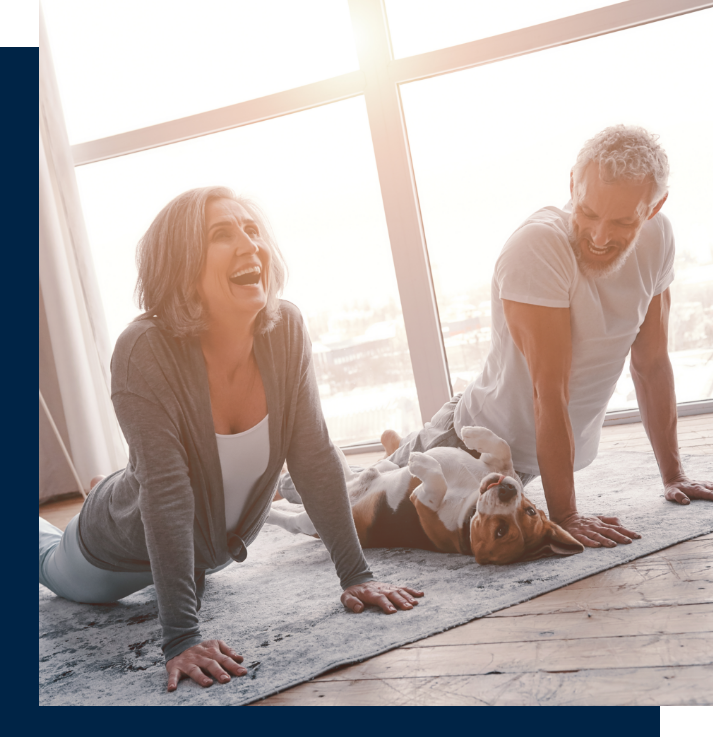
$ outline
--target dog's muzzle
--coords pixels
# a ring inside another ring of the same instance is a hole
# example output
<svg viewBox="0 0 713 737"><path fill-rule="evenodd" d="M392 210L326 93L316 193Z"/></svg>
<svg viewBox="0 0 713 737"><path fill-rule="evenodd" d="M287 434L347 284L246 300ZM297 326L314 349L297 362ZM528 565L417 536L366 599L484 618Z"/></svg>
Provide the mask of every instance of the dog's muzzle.
<svg viewBox="0 0 713 737"><path fill-rule="evenodd" d="M515 485L507 481L504 481L505 477L501 474L497 480L487 486L486 491L487 491L494 487L499 487L498 492L498 497L501 502L506 503L513 499L517 493L517 489Z"/></svg>

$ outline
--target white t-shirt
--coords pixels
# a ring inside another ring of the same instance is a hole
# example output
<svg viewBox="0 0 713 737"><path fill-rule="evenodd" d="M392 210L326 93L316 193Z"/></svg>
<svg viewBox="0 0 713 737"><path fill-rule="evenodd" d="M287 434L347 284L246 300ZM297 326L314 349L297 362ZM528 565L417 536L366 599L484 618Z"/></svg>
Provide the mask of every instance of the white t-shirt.
<svg viewBox="0 0 713 737"><path fill-rule="evenodd" d="M670 221L660 213L645 223L633 251L619 271L603 279L581 274L567 237L567 225L571 207L570 202L564 210L548 206L533 214L509 238L496 264L491 289L492 311L492 343L482 374L467 387L455 411L455 429L458 434L463 426L482 424L510 443L515 470L538 475L532 384L525 358L513 342L504 317L503 299L529 304L571 309L572 351L569 411L575 445L574 470L584 468L595 459L605 412L628 355L653 297L663 292L673 281L674 240Z"/></svg>
<svg viewBox="0 0 713 737"><path fill-rule="evenodd" d="M258 481L267 469L269 458L269 427L268 414L259 423L246 431L230 435L216 435L224 488L226 530L229 531L235 528L239 521L243 510Z"/></svg>

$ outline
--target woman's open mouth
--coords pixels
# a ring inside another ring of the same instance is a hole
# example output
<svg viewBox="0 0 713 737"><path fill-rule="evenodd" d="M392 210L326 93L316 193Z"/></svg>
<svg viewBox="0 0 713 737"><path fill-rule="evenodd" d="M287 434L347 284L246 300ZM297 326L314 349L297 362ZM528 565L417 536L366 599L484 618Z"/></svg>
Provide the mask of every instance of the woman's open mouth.
<svg viewBox="0 0 713 737"><path fill-rule="evenodd" d="M261 267L256 265L252 265L237 271L229 277L230 282L240 286L255 285L259 283L261 275Z"/></svg>

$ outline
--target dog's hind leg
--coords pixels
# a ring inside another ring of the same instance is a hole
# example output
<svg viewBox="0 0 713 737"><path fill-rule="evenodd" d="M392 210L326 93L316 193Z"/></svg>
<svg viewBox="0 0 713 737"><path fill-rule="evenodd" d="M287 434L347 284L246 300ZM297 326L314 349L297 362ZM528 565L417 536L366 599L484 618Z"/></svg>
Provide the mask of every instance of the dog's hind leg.
<svg viewBox="0 0 713 737"><path fill-rule="evenodd" d="M391 509L396 509L408 492L411 475L407 468L402 469L386 461L381 462L365 470L359 474L355 474L353 479L346 484L350 502L353 507L369 495L386 492L386 500Z"/></svg>
<svg viewBox="0 0 713 737"><path fill-rule="evenodd" d="M316 536L316 530L309 517L306 512L294 513L286 512L272 507L266 519L266 523L279 526L293 534L303 534L312 536Z"/></svg>
<svg viewBox="0 0 713 737"><path fill-rule="evenodd" d="M435 512L440 508L448 488L440 463L434 457L418 452L412 452L409 458L408 469L412 475L421 480L421 485L416 488L413 493L423 504Z"/></svg>
<svg viewBox="0 0 713 737"><path fill-rule="evenodd" d="M461 437L465 445L470 449L479 451L481 455L481 460L487 465L500 473L513 474L511 451L507 442L502 439L490 430L484 427L466 426L461 429Z"/></svg>

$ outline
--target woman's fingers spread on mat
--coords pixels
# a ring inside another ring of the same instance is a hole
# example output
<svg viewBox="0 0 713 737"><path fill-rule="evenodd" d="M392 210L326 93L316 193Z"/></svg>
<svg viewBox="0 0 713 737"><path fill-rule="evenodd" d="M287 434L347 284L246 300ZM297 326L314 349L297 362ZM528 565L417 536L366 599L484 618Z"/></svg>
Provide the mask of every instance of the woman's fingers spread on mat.
<svg viewBox="0 0 713 737"><path fill-rule="evenodd" d="M423 592L407 587L401 587L379 582L372 581L362 584L357 584L346 589L342 594L341 601L345 606L355 612L361 612L366 604L378 606L385 612L389 614L394 613L398 608L407 610L418 604L412 596L423 596Z"/></svg>
<svg viewBox="0 0 713 737"><path fill-rule="evenodd" d="M206 673L210 674L223 684L230 681L230 673L237 676L245 675L248 671L239 664L244 658L227 646L223 641L215 640L204 641L185 650L166 664L169 675L167 688L170 692L176 689L179 681L184 677L189 677L201 686L209 686L214 682Z"/></svg>
<svg viewBox="0 0 713 737"><path fill-rule="evenodd" d="M247 672L246 668L240 665L230 656L223 656L217 659L217 660L224 669L235 676L244 676Z"/></svg>
<svg viewBox="0 0 713 737"><path fill-rule="evenodd" d="M197 664L192 664L186 668L185 674L194 681L203 687L207 687L211 686L213 682L212 678L208 677Z"/></svg>
<svg viewBox="0 0 713 737"><path fill-rule="evenodd" d="M410 597L407 598L397 590L391 592L386 595L389 600L400 609L405 610L412 609L416 602Z"/></svg>
<svg viewBox="0 0 713 737"><path fill-rule="evenodd" d="M223 641L217 640L218 645L221 653L228 656L238 663L242 663L244 659L241 655L231 648Z"/></svg>
<svg viewBox="0 0 713 737"><path fill-rule="evenodd" d="M341 597L341 601L345 607L356 613L363 611L364 605L358 598L350 594L344 592Z"/></svg>
<svg viewBox="0 0 713 737"><path fill-rule="evenodd" d="M399 590L406 592L410 595L416 597L420 597L418 598L425 596L423 591L416 590L412 588L404 586L400 586Z"/></svg>
<svg viewBox="0 0 713 737"><path fill-rule="evenodd" d="M230 680L230 676L217 660L210 658L204 658L197 663L200 668L210 674L218 681L222 683L226 683Z"/></svg>
<svg viewBox="0 0 713 737"><path fill-rule="evenodd" d="M397 588L397 594L406 601L412 606L416 606L418 603L414 597L409 594L407 590L402 588Z"/></svg>
<svg viewBox="0 0 713 737"><path fill-rule="evenodd" d="M177 688L178 682L185 676L178 668L174 668L169 671L169 676L167 686L168 692L173 691Z"/></svg>

